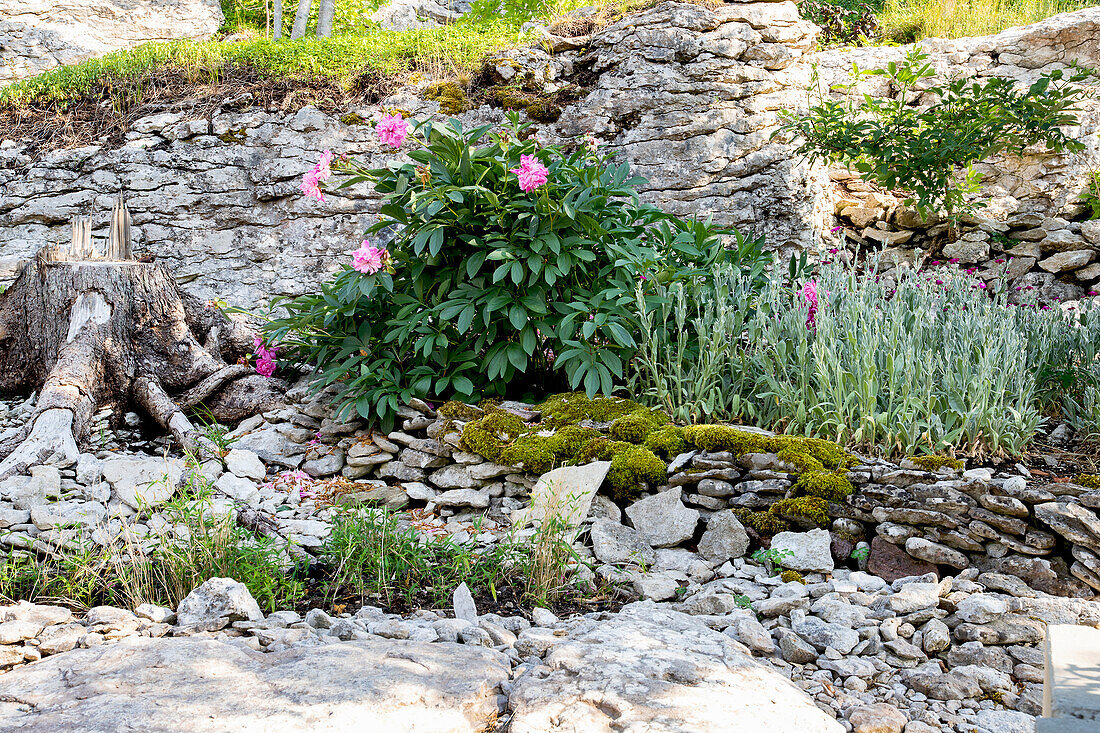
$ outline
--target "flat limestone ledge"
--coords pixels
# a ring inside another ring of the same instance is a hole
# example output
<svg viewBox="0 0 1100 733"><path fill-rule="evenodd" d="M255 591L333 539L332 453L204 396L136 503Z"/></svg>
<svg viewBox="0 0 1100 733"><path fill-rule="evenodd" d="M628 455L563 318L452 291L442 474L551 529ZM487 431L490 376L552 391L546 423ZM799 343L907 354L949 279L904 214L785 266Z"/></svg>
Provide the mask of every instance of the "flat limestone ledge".
<svg viewBox="0 0 1100 733"><path fill-rule="evenodd" d="M1080 730L1100 731L1100 628L1075 625L1050 625L1047 631L1044 647L1045 664L1043 718L1051 718L1038 730L1071 732L1079 729L1068 724L1072 721L1084 723ZM1063 728L1056 725L1064 722Z"/></svg>
<svg viewBox="0 0 1100 733"><path fill-rule="evenodd" d="M342 733L353 731L420 733L479 733L497 715L496 690L509 676L509 662L503 654L486 648L450 644L388 640L348 642L262 654L212 639L131 637L114 644L58 654L0 676L0 730L112 733L119 731L156 731L164 733L267 733L297 731Z"/></svg>

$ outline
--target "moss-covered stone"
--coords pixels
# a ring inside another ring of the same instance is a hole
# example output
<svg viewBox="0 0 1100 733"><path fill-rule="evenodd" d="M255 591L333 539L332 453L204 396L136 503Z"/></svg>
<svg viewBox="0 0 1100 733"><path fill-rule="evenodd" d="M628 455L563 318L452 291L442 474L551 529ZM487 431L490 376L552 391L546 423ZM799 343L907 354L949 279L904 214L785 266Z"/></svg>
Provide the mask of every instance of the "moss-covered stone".
<svg viewBox="0 0 1100 733"><path fill-rule="evenodd" d="M438 414L446 418L468 422L484 416L485 412L479 408L457 401L452 400L445 403L438 409Z"/></svg>
<svg viewBox="0 0 1100 733"><path fill-rule="evenodd" d="M726 425L694 425L683 428L683 437L690 444L697 448L711 452L720 451L728 451L738 455L746 453L767 451L767 437Z"/></svg>
<svg viewBox="0 0 1100 733"><path fill-rule="evenodd" d="M802 519L813 523L820 527L828 527L830 520L828 509L828 501L819 497L806 496L796 498L782 499L772 504L768 511L775 515L796 520Z"/></svg>
<svg viewBox="0 0 1100 733"><path fill-rule="evenodd" d="M470 109L469 101L465 91L456 83L452 81L439 81L429 84L424 91L425 99L439 102L441 112L446 115L457 115Z"/></svg>
<svg viewBox="0 0 1100 733"><path fill-rule="evenodd" d="M800 494L819 498L835 502L842 502L854 492L854 487L851 482L843 472L808 471L799 475L793 488Z"/></svg>
<svg viewBox="0 0 1100 733"><path fill-rule="evenodd" d="M683 428L670 424L666 424L649 433L644 442L644 446L660 456L669 459L685 451L686 443L683 436Z"/></svg>
<svg viewBox="0 0 1100 733"><path fill-rule="evenodd" d="M363 117L356 113L348 113L343 115L339 118L341 123L347 126L357 126L365 124L368 121Z"/></svg>
<svg viewBox="0 0 1100 733"><path fill-rule="evenodd" d="M520 436L509 445L503 448L500 454L499 462L505 465L513 465L534 473L544 473L553 467L555 460L554 442L552 437L547 437L529 434Z"/></svg>
<svg viewBox="0 0 1100 733"><path fill-rule="evenodd" d="M936 472L945 467L955 471L959 471L963 469L963 462L956 458L950 456L938 455L920 455L918 456L908 456L907 460L916 465L923 470L931 472Z"/></svg>
<svg viewBox="0 0 1100 733"><path fill-rule="evenodd" d="M600 396L590 398L583 392L553 394L536 407L541 411L543 424L549 427L558 427L568 425L576 425L585 420L596 422L609 422L642 408L637 402L623 398Z"/></svg>
<svg viewBox="0 0 1100 733"><path fill-rule="evenodd" d="M742 524L752 529L761 537L771 537L780 532L789 530L790 526L788 522L777 516L766 511L754 511L743 508L736 508L732 510Z"/></svg>
<svg viewBox="0 0 1100 733"><path fill-rule="evenodd" d="M654 488L664 483L667 476L667 465L651 451L645 447L628 445L628 447L617 452L611 460L611 464L607 477L613 498L626 501L636 499L645 488Z"/></svg>
<svg viewBox="0 0 1100 733"><path fill-rule="evenodd" d="M662 411L641 407L614 420L610 427L609 433L613 439L636 444L643 444L651 432L670 422L668 415Z"/></svg>
<svg viewBox="0 0 1100 733"><path fill-rule="evenodd" d="M524 434L526 427L518 416L499 409L488 413L476 420L467 423L462 430L462 442L467 449L494 462L501 462L503 449Z"/></svg>
<svg viewBox="0 0 1100 733"><path fill-rule="evenodd" d="M792 570L785 570L780 573L780 578L784 583L791 582L797 582L805 585L807 583L799 572Z"/></svg>
<svg viewBox="0 0 1100 733"><path fill-rule="evenodd" d="M1077 475L1074 480L1075 483L1081 486L1092 489L1100 489L1100 475L1082 473Z"/></svg>

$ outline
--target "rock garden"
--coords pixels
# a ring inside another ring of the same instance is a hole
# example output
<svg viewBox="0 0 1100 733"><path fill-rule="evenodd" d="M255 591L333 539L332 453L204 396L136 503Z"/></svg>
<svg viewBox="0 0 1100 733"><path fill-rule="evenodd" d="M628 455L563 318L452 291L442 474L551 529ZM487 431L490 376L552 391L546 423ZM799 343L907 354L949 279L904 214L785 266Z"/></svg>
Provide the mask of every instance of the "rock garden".
<svg viewBox="0 0 1100 733"><path fill-rule="evenodd" d="M1048 637L1086 639L1100 624L1100 333L1096 175L1100 9L1080 9L992 36L884 47L835 47L836 33L874 20L787 2L526 11L525 43L480 57L476 75L419 72L384 79L340 109L267 81L230 99L136 104L125 123L58 105L52 142L17 120L44 113L48 85L99 62L57 69L0 90L0 260L11 280L0 293L0 725L4 730L157 731L356 730L493 733L572 731L990 733L1089 729L1100 717L1088 702L1059 708ZM395 43L475 21L484 7L393 4L373 16ZM26 50L0 80L54 64ZM353 22L322 1L320 26ZM52 44L44 25L18 38ZM96 140L72 137L78 117ZM275 36L273 49L311 46ZM320 39L320 48L373 40Z"/></svg>

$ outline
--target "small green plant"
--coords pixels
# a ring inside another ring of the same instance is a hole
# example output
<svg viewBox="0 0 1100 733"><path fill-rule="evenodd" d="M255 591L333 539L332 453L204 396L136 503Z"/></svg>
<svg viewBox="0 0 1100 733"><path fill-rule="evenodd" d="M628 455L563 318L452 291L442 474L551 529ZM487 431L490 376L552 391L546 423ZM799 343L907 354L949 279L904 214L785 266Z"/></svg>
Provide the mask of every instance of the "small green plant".
<svg viewBox="0 0 1100 733"><path fill-rule="evenodd" d="M1089 173L1088 183L1082 197L1082 202L1088 209L1088 220L1095 220L1100 219L1100 171L1094 171Z"/></svg>
<svg viewBox="0 0 1100 733"><path fill-rule="evenodd" d="M1077 124L1076 106L1089 94L1084 85L1095 73L1081 68L1046 72L1026 89L1017 89L1012 78L992 77L977 83L961 77L942 84L927 84L936 73L925 52L914 46L901 62L890 62L885 69L853 69L853 82L838 88L847 93L842 101L821 94L806 113L780 111L785 121L777 134L791 134L798 142L798 152L807 159L848 164L868 180L892 191L912 192L905 203L915 205L924 217L943 209L953 218L982 204L969 198L980 189L980 176L972 164L1004 151L1021 153L1029 146L1042 144L1052 152L1080 152L1084 144L1068 136L1063 128ZM869 76L884 76L899 93L893 98L858 94L855 88L860 79ZM918 87L924 97L936 99L929 105L914 105L912 95Z"/></svg>
<svg viewBox="0 0 1100 733"><path fill-rule="evenodd" d="M851 0L838 2L834 0L801 0L798 5L801 16L821 27L820 42L825 45L857 44L867 39L874 37L878 28L878 22L872 5L861 1L855 2Z"/></svg>
<svg viewBox="0 0 1100 733"><path fill-rule="evenodd" d="M231 445L240 438L229 436L230 428L218 422L213 413L206 406L199 404L192 411L201 424L199 432L208 443L216 448L223 458L230 449Z"/></svg>
<svg viewBox="0 0 1100 733"><path fill-rule="evenodd" d="M777 566L781 565L782 560L793 555L793 551L785 548L781 549L771 549L759 548L751 556L753 560L760 564L764 565L769 575L775 575L777 572Z"/></svg>
<svg viewBox="0 0 1100 733"><path fill-rule="evenodd" d="M852 550L849 557L858 561L861 562L865 561L869 556L870 552L869 546L861 546L863 547L858 547Z"/></svg>

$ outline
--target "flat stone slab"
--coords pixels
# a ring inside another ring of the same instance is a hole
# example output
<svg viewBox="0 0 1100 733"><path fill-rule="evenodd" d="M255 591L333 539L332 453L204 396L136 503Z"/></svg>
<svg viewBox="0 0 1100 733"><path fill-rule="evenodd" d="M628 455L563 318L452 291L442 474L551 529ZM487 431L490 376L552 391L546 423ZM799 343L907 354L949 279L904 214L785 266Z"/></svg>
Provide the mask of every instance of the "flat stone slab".
<svg viewBox="0 0 1100 733"><path fill-rule="evenodd" d="M1048 626L1044 646L1044 688L1043 717L1087 721L1093 729L1100 730L1100 629L1088 626L1057 624Z"/></svg>
<svg viewBox="0 0 1100 733"><path fill-rule="evenodd" d="M212 639L129 637L116 644L76 650L48 658L0 676L0 731L80 731L84 733L111 733L123 730L185 733L303 731L402 731L412 733L477 733L497 715L496 689L510 675L506 656L484 647L389 640L339 643L264 654Z"/></svg>
<svg viewBox="0 0 1100 733"><path fill-rule="evenodd" d="M755 732L842 733L842 724L815 706L810 697L784 677L739 650L731 638L706 627L699 619L642 601L605 620L581 619L546 657L544 666L535 666L516 681L509 700L513 715L508 733L562 733L622 731L653 733L738 733Z"/></svg>
<svg viewBox="0 0 1100 733"><path fill-rule="evenodd" d="M541 524L547 517L558 516L569 529L576 528L588 516L593 500L611 465L610 461L596 461L581 465L556 468L542 475L532 490L529 508L518 516L514 526L521 528L530 523Z"/></svg>

